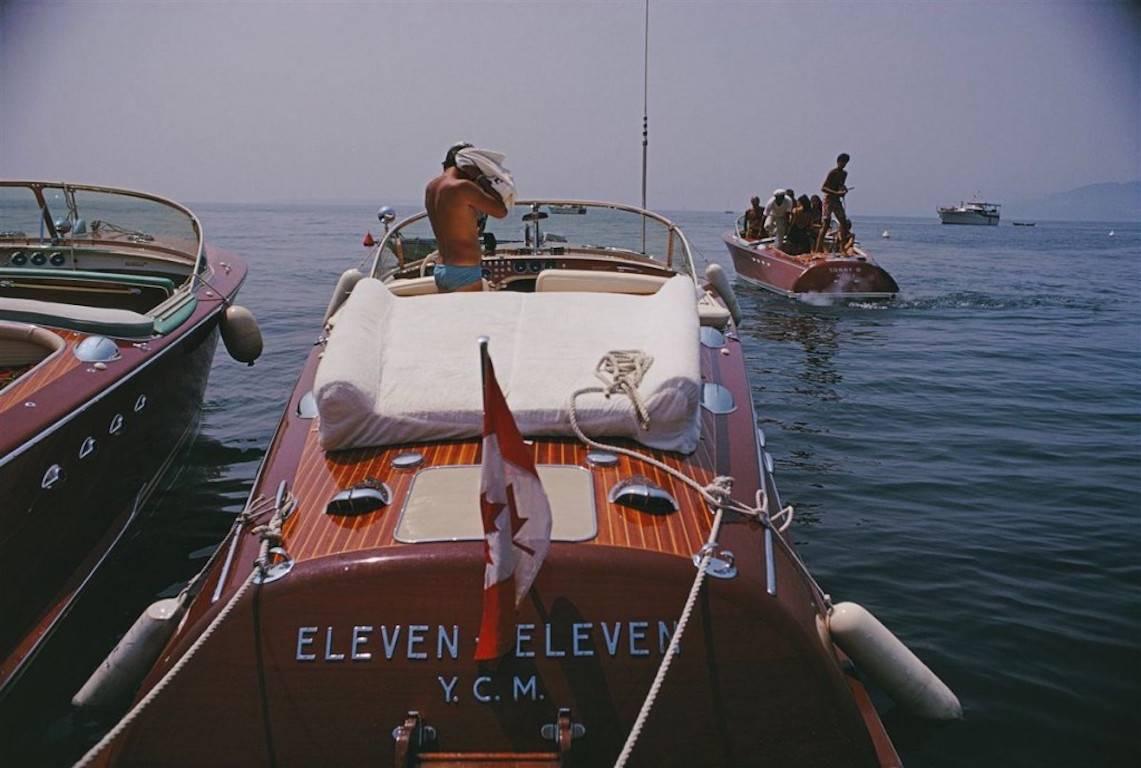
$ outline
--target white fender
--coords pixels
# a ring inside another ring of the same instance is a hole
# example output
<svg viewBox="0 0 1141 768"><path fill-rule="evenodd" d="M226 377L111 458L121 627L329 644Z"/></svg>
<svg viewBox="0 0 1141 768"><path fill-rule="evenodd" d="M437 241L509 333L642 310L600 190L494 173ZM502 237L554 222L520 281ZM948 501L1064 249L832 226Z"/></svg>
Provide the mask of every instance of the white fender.
<svg viewBox="0 0 1141 768"><path fill-rule="evenodd" d="M85 709L106 709L125 702L137 689L177 627L185 612L186 602L179 598L168 598L153 603L144 611L106 658L72 699L72 705Z"/></svg>
<svg viewBox="0 0 1141 768"><path fill-rule="evenodd" d="M707 265L705 275L707 281L725 303L736 325L740 324L742 316L738 302L727 275L724 270L719 264L712 263Z"/></svg>
<svg viewBox="0 0 1141 768"><path fill-rule="evenodd" d="M340 307L360 280L366 276L356 268L351 268L342 273L337 283L323 319L323 327Z"/></svg>
<svg viewBox="0 0 1141 768"><path fill-rule="evenodd" d="M899 705L917 716L940 720L958 719L962 717L962 707L954 693L893 634L868 611L858 604L846 602L834 605L828 619L829 631L834 641L856 664L861 671Z"/></svg>
<svg viewBox="0 0 1141 768"><path fill-rule="evenodd" d="M221 335L227 351L235 360L252 365L262 352L263 344L259 327L253 314L243 306L232 305L226 309L221 322Z"/></svg>

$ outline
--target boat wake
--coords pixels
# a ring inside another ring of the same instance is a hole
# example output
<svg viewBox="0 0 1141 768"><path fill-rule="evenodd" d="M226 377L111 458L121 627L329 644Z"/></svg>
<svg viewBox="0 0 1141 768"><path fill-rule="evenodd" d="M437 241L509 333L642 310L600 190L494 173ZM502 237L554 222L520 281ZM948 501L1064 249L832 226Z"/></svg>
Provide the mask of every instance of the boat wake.
<svg viewBox="0 0 1141 768"><path fill-rule="evenodd" d="M1058 309L1083 310L1095 312L1104 310L1108 307L1103 300L1050 294L1021 295L1005 295L971 291L962 291L936 295L910 295L903 293L890 300L845 297L841 294L823 293L806 293L795 297L796 303L806 307L877 311L897 311L957 309L969 309L993 311L1003 311L1033 309Z"/></svg>
<svg viewBox="0 0 1141 768"><path fill-rule="evenodd" d="M1103 301L1082 297L1049 294L1017 295L991 294L973 291L962 291L932 296L914 296L902 295L895 301L888 304L878 305L874 303L867 303L866 308L873 309L890 308L896 310L927 310L956 309L995 310L1002 311L1032 309L1075 309L1099 312L1107 307Z"/></svg>

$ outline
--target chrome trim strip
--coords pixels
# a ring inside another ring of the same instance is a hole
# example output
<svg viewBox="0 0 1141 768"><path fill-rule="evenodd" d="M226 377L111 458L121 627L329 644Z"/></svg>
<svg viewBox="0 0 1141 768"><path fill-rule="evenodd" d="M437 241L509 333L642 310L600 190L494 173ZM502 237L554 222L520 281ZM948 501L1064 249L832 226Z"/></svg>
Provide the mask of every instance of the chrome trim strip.
<svg viewBox="0 0 1141 768"><path fill-rule="evenodd" d="M121 386L129 382L137 375L170 351L180 346L183 337L190 334L222 312L227 304L219 299L215 311L209 313L200 321L185 331L178 339L157 352L112 385L102 390L95 396L83 402L81 406L63 416L49 427L38 433L31 439L9 453L0 458L0 467L2 467L68 423ZM235 287L232 295L237 293L245 279Z"/></svg>
<svg viewBox="0 0 1141 768"><path fill-rule="evenodd" d="M748 390L750 394L748 398L750 413L755 430L755 444L758 473L766 509L772 509L772 500L769 496L769 486L763 458L764 450L764 433L758 424L755 406L753 401L751 385L746 374L746 382L749 386ZM773 534L770 521L766 517L763 521L764 527L765 586L767 593L771 596L776 596L777 587L773 543ZM773 497L777 497L774 480L772 484ZM734 339L740 347L740 339ZM781 508L777 499L777 509Z"/></svg>
<svg viewBox="0 0 1141 768"><path fill-rule="evenodd" d="M769 595L776 596L776 575L774 557L773 534L771 526L766 526L764 533L764 554L766 562L765 570L766 576L766 589Z"/></svg>

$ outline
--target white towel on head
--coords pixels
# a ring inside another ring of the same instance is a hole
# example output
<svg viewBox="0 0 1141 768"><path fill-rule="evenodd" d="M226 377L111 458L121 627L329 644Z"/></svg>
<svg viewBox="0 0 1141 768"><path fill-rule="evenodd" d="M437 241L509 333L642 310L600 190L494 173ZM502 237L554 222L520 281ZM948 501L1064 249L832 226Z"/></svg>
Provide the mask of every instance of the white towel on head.
<svg viewBox="0 0 1141 768"><path fill-rule="evenodd" d="M505 154L491 150L468 147L457 152L455 158L457 167L475 166L488 180L493 188L509 209L513 206L516 195L516 190L514 181L510 171L502 165L505 159Z"/></svg>

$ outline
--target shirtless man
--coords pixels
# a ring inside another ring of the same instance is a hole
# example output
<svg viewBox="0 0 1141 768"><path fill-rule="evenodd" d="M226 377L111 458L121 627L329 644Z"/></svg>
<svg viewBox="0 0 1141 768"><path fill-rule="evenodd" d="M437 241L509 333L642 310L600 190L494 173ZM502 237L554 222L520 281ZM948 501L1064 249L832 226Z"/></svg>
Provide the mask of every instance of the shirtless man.
<svg viewBox="0 0 1141 768"><path fill-rule="evenodd" d="M425 192L425 205L437 242L440 259L432 272L439 292L470 291L482 290L481 252L478 219L481 213L504 219L508 211L503 201L474 166L457 167L455 157L457 152L473 145L462 143L449 148L443 163L443 172L428 183Z"/></svg>
<svg viewBox="0 0 1141 768"><path fill-rule="evenodd" d="M760 204L760 198L754 195L751 199L751 207L745 211L744 218L745 239L750 241L762 239L763 235L764 211Z"/></svg>
<svg viewBox="0 0 1141 768"><path fill-rule="evenodd" d="M817 252L823 252L825 238L831 222L831 218L835 215L839 228L839 243L847 241L849 229L848 220L844 207L843 198L848 192L846 184L847 176L846 167L850 158L847 153L842 153L837 158L837 166L828 173L821 188L824 195L820 229L815 246Z"/></svg>

